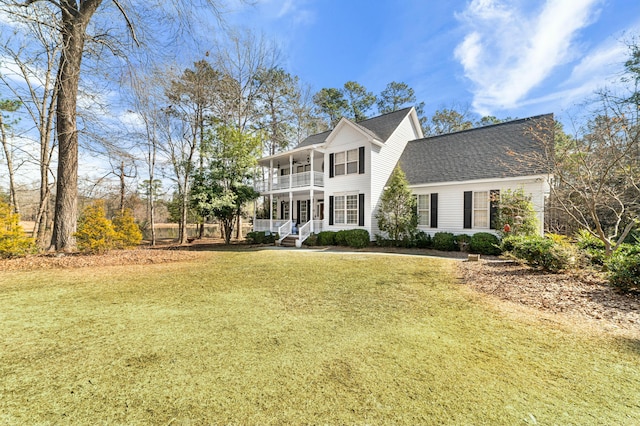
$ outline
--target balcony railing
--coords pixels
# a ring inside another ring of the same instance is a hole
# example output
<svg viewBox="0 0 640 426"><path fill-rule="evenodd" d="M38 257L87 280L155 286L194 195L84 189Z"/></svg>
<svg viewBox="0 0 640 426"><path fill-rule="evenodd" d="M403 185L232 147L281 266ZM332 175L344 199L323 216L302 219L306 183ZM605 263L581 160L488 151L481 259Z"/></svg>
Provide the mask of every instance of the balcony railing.
<svg viewBox="0 0 640 426"><path fill-rule="evenodd" d="M295 173L292 175L283 175L273 179L271 187L273 191L307 187L313 186L316 187L324 187L324 173L316 171L306 171L308 172ZM269 184L268 179L264 181L256 181L254 185L255 190L263 193L269 191Z"/></svg>

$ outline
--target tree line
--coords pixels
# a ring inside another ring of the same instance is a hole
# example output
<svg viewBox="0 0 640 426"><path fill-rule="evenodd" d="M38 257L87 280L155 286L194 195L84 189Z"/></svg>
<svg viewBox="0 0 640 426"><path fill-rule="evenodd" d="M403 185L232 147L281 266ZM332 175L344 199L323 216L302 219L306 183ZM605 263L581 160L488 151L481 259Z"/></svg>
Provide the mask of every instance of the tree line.
<svg viewBox="0 0 640 426"><path fill-rule="evenodd" d="M0 74L0 133L9 186L8 197L14 211L21 211L16 193L17 171L31 163L39 170L36 184L40 195L35 215L34 235L40 246L60 251L74 250L78 207L78 165L84 158L102 157L111 163L110 178L116 177L121 211L133 180L140 181L153 239L154 212L163 180L172 182L173 204L179 227L179 241L186 242L189 212L194 212L200 224L215 216L222 224L228 241L243 204L257 195L250 188L251 180L258 178L254 165L257 157L282 152L308 136L333 127L343 117L358 121L413 105L417 110L425 135L430 136L499 123L511 118L479 117L464 106L442 107L427 117L424 104L407 83L392 81L377 95L356 81L347 81L342 87L314 90L282 67L281 53L273 43L248 31L231 30L188 67L162 55L167 40L152 31L151 19L163 19L175 32L171 36L194 37L188 30L196 20L192 10L206 10L221 20L223 4L214 0L182 2L158 0L141 4L99 0L27 2L0 0L0 12L12 21L11 27L3 27L0 52L8 63ZM555 177L552 196L558 222L578 224L613 246L632 232L637 222L638 182L638 46L631 42L629 60L625 65L626 94L603 91L596 95L598 108L589 112L584 124L570 136L558 126L546 159L517 159L521 161L546 161ZM113 105L113 90L125 95L121 105Z"/></svg>

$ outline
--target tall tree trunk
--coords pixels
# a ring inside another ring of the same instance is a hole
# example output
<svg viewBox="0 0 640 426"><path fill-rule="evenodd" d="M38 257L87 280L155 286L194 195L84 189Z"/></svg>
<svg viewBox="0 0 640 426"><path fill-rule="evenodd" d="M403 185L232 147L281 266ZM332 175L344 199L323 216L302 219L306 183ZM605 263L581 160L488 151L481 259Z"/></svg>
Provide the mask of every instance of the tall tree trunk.
<svg viewBox="0 0 640 426"><path fill-rule="evenodd" d="M122 160L120 166L119 174L120 184L120 204L119 208L121 213L123 213L125 208L125 193L126 189L125 180L125 167L124 160Z"/></svg>
<svg viewBox="0 0 640 426"><path fill-rule="evenodd" d="M74 235L77 229L78 159L78 136L76 119L78 87L87 25L102 0L84 0L78 1L64 0L59 3L62 11L62 49L57 77L58 97L56 107L56 128L59 145L55 210L51 248L57 251L69 252L76 250L76 241Z"/></svg>
<svg viewBox="0 0 640 426"><path fill-rule="evenodd" d="M12 158L13 157L11 148L9 145L8 137L5 130L5 126L2 119L2 115L0 113L0 137L3 148L4 153L7 164L9 183L9 203L14 213L20 213L19 205L17 200L15 184L14 168Z"/></svg>

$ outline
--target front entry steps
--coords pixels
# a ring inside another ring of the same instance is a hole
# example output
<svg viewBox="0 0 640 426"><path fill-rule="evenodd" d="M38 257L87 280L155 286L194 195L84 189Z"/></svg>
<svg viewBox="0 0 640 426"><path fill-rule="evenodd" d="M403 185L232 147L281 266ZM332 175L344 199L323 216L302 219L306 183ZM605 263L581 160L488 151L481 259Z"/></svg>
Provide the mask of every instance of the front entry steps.
<svg viewBox="0 0 640 426"><path fill-rule="evenodd" d="M280 242L280 247L296 247L296 241L298 240L298 236L296 235L290 235L286 237Z"/></svg>

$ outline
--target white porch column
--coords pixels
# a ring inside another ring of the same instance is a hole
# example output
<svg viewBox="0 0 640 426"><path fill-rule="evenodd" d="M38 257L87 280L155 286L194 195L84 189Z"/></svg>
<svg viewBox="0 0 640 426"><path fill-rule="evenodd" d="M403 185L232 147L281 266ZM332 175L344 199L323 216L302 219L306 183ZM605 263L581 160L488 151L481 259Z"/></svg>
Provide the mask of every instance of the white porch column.
<svg viewBox="0 0 640 426"><path fill-rule="evenodd" d="M268 176L269 181L267 187L269 191L272 191L273 177L273 159L270 159L270 166Z"/></svg>
<svg viewBox="0 0 640 426"><path fill-rule="evenodd" d="M293 156L291 153L289 156L289 189L293 188L292 187L292 182L293 176L292 178L293 172ZM290 205L290 209L291 211L291 207Z"/></svg>
<svg viewBox="0 0 640 426"><path fill-rule="evenodd" d="M313 186L310 190L310 201L309 205L310 205L308 213L308 217L311 222L310 225L310 232L314 234L314 218L315 208L314 191Z"/></svg>
<svg viewBox="0 0 640 426"><path fill-rule="evenodd" d="M310 186L312 186L312 188L315 184L315 180L314 163L314 150L312 149L310 153L310 178L311 178L310 182Z"/></svg>
<svg viewBox="0 0 640 426"><path fill-rule="evenodd" d="M269 194L269 228L270 232L273 232L273 208L272 210L273 202L273 194Z"/></svg>

